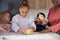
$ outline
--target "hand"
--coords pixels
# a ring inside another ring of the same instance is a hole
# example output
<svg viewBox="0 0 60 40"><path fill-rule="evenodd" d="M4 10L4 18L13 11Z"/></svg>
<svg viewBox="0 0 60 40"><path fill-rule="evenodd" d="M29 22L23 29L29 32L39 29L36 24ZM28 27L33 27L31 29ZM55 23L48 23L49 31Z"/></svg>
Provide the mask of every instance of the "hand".
<svg viewBox="0 0 60 40"><path fill-rule="evenodd" d="M33 34L33 30L31 29L19 29L18 33L19 32L23 34L28 35L29 35Z"/></svg>
<svg viewBox="0 0 60 40"><path fill-rule="evenodd" d="M4 29L4 28L0 28L1 31L6 32L10 32Z"/></svg>
<svg viewBox="0 0 60 40"><path fill-rule="evenodd" d="M41 33L46 33L51 32L51 29L48 29L41 31Z"/></svg>
<svg viewBox="0 0 60 40"><path fill-rule="evenodd" d="M47 20L42 20L42 24L44 25L47 25Z"/></svg>
<svg viewBox="0 0 60 40"><path fill-rule="evenodd" d="M26 29L21 29L21 28L17 31L23 34L26 34Z"/></svg>

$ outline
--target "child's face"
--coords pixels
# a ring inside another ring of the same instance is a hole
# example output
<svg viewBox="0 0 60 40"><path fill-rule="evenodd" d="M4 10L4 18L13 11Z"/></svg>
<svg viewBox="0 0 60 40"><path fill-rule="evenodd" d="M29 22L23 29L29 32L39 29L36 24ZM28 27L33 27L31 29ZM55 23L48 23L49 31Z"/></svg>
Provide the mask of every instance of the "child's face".
<svg viewBox="0 0 60 40"><path fill-rule="evenodd" d="M37 23L41 24L42 22L40 18L39 17L36 19Z"/></svg>
<svg viewBox="0 0 60 40"><path fill-rule="evenodd" d="M45 19L43 15L40 14L38 18L37 17L37 22L40 23L42 23L42 19L43 21Z"/></svg>
<svg viewBox="0 0 60 40"><path fill-rule="evenodd" d="M10 20L10 14L8 13L6 15L5 13L4 19L6 23L7 21L7 24Z"/></svg>
<svg viewBox="0 0 60 40"><path fill-rule="evenodd" d="M29 11L28 7L23 7L19 9L20 15L20 16L24 18L28 15L28 11Z"/></svg>
<svg viewBox="0 0 60 40"><path fill-rule="evenodd" d="M41 21L45 19L43 15L39 14L39 17Z"/></svg>

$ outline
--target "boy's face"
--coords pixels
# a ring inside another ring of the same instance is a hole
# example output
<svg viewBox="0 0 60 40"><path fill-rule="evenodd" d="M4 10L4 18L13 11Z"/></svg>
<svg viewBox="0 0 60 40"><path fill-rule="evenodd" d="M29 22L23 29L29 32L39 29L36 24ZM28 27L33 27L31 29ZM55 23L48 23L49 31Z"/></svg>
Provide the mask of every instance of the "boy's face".
<svg viewBox="0 0 60 40"><path fill-rule="evenodd" d="M10 14L8 13L6 14L5 14L4 18L5 22L9 22L10 20Z"/></svg>
<svg viewBox="0 0 60 40"><path fill-rule="evenodd" d="M36 19L37 23L41 24L41 22L42 22L40 18L39 17Z"/></svg>
<svg viewBox="0 0 60 40"><path fill-rule="evenodd" d="M20 16L24 18L28 15L28 11L29 11L28 7L23 7L19 9L20 15Z"/></svg>
<svg viewBox="0 0 60 40"><path fill-rule="evenodd" d="M37 17L37 22L40 23L42 23L42 19L43 21L45 19L43 15L40 14L38 18Z"/></svg>
<svg viewBox="0 0 60 40"><path fill-rule="evenodd" d="M45 19L43 15L39 14L39 17L41 21Z"/></svg>

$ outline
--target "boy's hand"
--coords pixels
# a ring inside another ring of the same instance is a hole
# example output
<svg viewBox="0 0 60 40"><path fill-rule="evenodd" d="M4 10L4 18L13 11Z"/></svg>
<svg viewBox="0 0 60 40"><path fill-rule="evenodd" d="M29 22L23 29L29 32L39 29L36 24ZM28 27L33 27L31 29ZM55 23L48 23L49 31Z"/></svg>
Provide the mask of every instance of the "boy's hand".
<svg viewBox="0 0 60 40"><path fill-rule="evenodd" d="M0 28L1 31L6 32L11 32L4 29L4 28Z"/></svg>

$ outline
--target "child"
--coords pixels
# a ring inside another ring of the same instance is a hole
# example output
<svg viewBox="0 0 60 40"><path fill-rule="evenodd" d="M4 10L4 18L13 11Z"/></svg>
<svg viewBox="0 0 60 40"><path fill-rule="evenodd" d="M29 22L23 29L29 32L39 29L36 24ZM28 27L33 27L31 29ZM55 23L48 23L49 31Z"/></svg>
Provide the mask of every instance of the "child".
<svg viewBox="0 0 60 40"><path fill-rule="evenodd" d="M7 11L3 12L0 14L0 30L6 32L10 32L12 30L10 29L11 25L7 23L11 22L10 21L10 13Z"/></svg>
<svg viewBox="0 0 60 40"><path fill-rule="evenodd" d="M19 10L20 14L15 15L12 20L12 27L13 31L18 32L25 34L32 34L35 30L36 29L33 18L28 16L29 6L25 1L20 5L20 6Z"/></svg>
<svg viewBox="0 0 60 40"><path fill-rule="evenodd" d="M38 13L36 19L36 21L34 21L36 25L36 32L39 32L46 29L47 20L46 22L44 13Z"/></svg>

